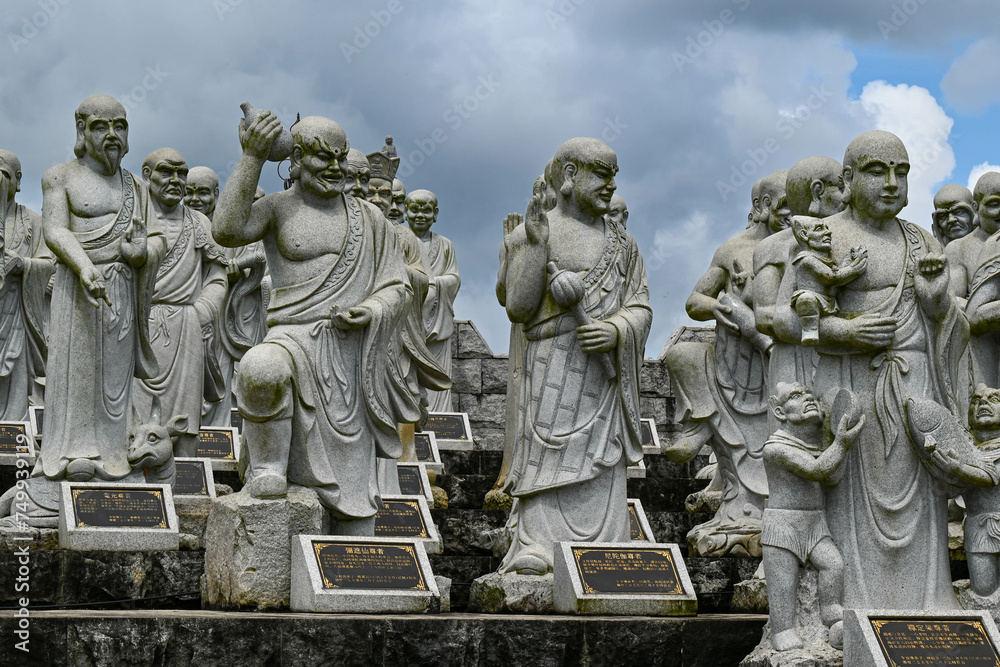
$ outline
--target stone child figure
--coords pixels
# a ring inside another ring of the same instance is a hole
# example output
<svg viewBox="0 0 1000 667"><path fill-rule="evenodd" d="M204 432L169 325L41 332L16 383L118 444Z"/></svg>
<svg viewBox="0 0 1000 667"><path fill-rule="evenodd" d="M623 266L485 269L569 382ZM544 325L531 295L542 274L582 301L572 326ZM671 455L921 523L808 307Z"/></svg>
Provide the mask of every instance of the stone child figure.
<svg viewBox="0 0 1000 667"><path fill-rule="evenodd" d="M850 415L842 415L835 437L826 429L824 411L810 390L802 384L779 382L769 401L771 413L780 425L764 444L763 457L770 494L763 516L761 541L770 612L772 643L777 652L801 647L803 643L795 629L800 564L810 563L818 570L820 614L824 624L830 627L829 643L836 648L842 648L843 590L843 560L827 526L823 486L835 484L838 470L864 424L863 415L850 425Z"/></svg>
<svg viewBox="0 0 1000 667"><path fill-rule="evenodd" d="M426 334L427 347L445 373L450 377L452 371L451 338L454 331L454 301L461 284L454 247L449 239L430 230L437 220L438 204L436 196L428 190L416 190L405 196L406 219L410 229L420 242L421 258L428 281L427 294L422 307L423 324ZM432 412L448 412L453 410L450 390L440 391L428 391L428 409Z"/></svg>
<svg viewBox="0 0 1000 667"><path fill-rule="evenodd" d="M118 479L128 475L127 434L131 414L133 378L151 379L159 372L149 341L148 325L153 282L166 245L151 207L145 183L119 166L128 149L128 126L124 107L112 97L98 94L86 98L75 112L77 159L51 168L42 177L44 235L57 260L51 303L51 328L44 421L45 445L33 474L52 480Z"/></svg>
<svg viewBox="0 0 1000 667"><path fill-rule="evenodd" d="M627 541L626 468L642 458L639 430L638 374L652 318L644 265L635 240L621 228L603 221L616 187L617 155L597 139L575 138L560 146L551 162L551 185L558 199L554 208L546 213L541 195L533 197L524 222L513 229L505 241L508 256L497 294L503 293L509 320L523 324L525 344L513 457L504 489L515 499L507 525L511 532L511 546L499 569L501 573L544 574L552 569L554 542ZM550 272L549 263L558 263L556 275Z"/></svg>
<svg viewBox="0 0 1000 667"><path fill-rule="evenodd" d="M967 513L964 526L965 536L965 549L968 561L971 587L975 594L985 597L993 596L1000 588L1000 486L973 487L963 492ZM995 464L1000 464L1000 389L990 388L982 383L975 387L970 403L968 419L977 446L984 459Z"/></svg>
<svg viewBox="0 0 1000 667"><path fill-rule="evenodd" d="M243 153L220 196L213 224L214 237L224 246L236 247L262 239L274 287L267 309L268 331L264 341L242 357L236 390L248 453L245 493L262 498L286 496L289 482L312 488L337 524L331 530L337 534L374 534L374 516L380 506L376 467L376 457L398 458L402 451L391 409L389 361L385 354L396 334L411 293L394 234L375 207L346 193L348 140L342 128L332 120L312 115L294 124L289 189L253 201L261 170L282 127L274 115L265 111L249 124L241 136Z"/></svg>
<svg viewBox="0 0 1000 667"><path fill-rule="evenodd" d="M838 287L855 279L864 272L867 264L867 251L863 248L852 248L839 265L832 256L832 235L826 223L821 218L793 217L792 230L798 244L797 253L791 262L794 272L796 289L791 298L791 305L802 321L802 344L816 343L819 338L819 317L838 312L835 296Z"/></svg>

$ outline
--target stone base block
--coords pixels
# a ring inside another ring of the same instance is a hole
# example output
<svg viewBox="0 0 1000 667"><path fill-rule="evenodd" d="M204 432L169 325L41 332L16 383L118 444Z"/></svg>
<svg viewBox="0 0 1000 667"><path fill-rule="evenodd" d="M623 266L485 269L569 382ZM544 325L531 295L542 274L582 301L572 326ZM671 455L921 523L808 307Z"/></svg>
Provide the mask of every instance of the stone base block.
<svg viewBox="0 0 1000 667"><path fill-rule="evenodd" d="M551 572L545 575L521 575L514 573L501 574L494 572L473 580L469 603L469 611L489 613L510 613L549 614L555 611L553 596L553 576Z"/></svg>
<svg viewBox="0 0 1000 667"><path fill-rule="evenodd" d="M1000 592L995 592L993 595L984 597L975 593L971 588L970 581L967 579L953 581L953 586L962 608L969 610L980 610L988 612L995 622L1000 623Z"/></svg>
<svg viewBox="0 0 1000 667"><path fill-rule="evenodd" d="M287 609L290 603L291 583L291 538L300 534L320 534L328 532L324 524L325 512L314 492L303 487L291 486L285 499L258 499L244 492L217 498L212 504L205 533L206 559L206 577L203 602L209 608L233 609Z"/></svg>
<svg viewBox="0 0 1000 667"><path fill-rule="evenodd" d="M735 584L732 602L732 610L740 612L767 614L769 609L766 583L764 579L752 578Z"/></svg>

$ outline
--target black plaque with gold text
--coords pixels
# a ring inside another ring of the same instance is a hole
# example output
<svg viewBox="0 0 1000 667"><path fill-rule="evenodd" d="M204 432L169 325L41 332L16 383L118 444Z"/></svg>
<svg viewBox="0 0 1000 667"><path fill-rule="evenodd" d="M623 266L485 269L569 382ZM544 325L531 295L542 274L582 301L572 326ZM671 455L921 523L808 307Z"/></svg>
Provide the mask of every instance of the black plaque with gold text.
<svg viewBox="0 0 1000 667"><path fill-rule="evenodd" d="M630 528L630 539L634 541L647 541L647 537L644 532L635 507L632 503L628 503L628 509Z"/></svg>
<svg viewBox="0 0 1000 667"><path fill-rule="evenodd" d="M452 440L471 441L471 435L467 431L464 416L463 414L449 414L431 413L428 418L423 431L433 431L438 440Z"/></svg>
<svg viewBox="0 0 1000 667"><path fill-rule="evenodd" d="M231 415L230 426L237 428L238 431L242 432L243 420L242 416L239 412L238 408L231 408Z"/></svg>
<svg viewBox="0 0 1000 667"><path fill-rule="evenodd" d="M420 467L410 466L398 465L397 470L400 492L405 495L425 496L425 490Z"/></svg>
<svg viewBox="0 0 1000 667"><path fill-rule="evenodd" d="M419 432L414 434L415 455L418 462L431 463L436 463L431 446L430 434Z"/></svg>
<svg viewBox="0 0 1000 667"><path fill-rule="evenodd" d="M104 488L71 488L71 495L77 527L168 528L168 516L162 489L137 489L108 487Z"/></svg>
<svg viewBox="0 0 1000 667"><path fill-rule="evenodd" d="M362 544L349 542L327 541L312 541L313 546L324 588L329 589L392 590L408 590L425 591L429 590L419 563L415 546L411 544L368 543Z"/></svg>
<svg viewBox="0 0 1000 667"><path fill-rule="evenodd" d="M1000 657L985 628L980 620L922 616L918 617L869 617L870 622L888 667L927 667L941 665L960 665L964 667L1000 667Z"/></svg>
<svg viewBox="0 0 1000 667"><path fill-rule="evenodd" d="M201 458L227 459L234 460L235 456L233 436L232 432L227 430L207 430L203 429L199 433L197 441L195 456Z"/></svg>
<svg viewBox="0 0 1000 667"><path fill-rule="evenodd" d="M4 424L0 424L0 454L11 454L16 455L20 453L26 455L30 454L31 450L28 444L28 438L26 429L24 424L14 423L8 423Z"/></svg>
<svg viewBox="0 0 1000 667"><path fill-rule="evenodd" d="M572 549L574 560L585 594L640 594L679 595L685 593L670 550L665 548L619 547L574 547Z"/></svg>
<svg viewBox="0 0 1000 667"><path fill-rule="evenodd" d="M383 508L378 511L375 518L375 537L426 538L430 537L417 500L383 500Z"/></svg>
<svg viewBox="0 0 1000 667"><path fill-rule="evenodd" d="M176 479L174 489L175 495L209 496L207 479L204 461L176 461Z"/></svg>

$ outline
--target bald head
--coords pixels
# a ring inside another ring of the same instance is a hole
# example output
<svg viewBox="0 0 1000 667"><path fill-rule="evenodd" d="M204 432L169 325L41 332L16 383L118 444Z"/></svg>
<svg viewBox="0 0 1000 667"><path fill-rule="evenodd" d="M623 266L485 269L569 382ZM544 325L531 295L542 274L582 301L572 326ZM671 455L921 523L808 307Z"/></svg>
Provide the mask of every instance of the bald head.
<svg viewBox="0 0 1000 667"><path fill-rule="evenodd" d="M942 245L946 245L950 242L968 235L975 229L976 223L975 207L973 201L973 193L966 187L956 184L949 184L942 187L936 194L933 200L934 210L932 217L932 232Z"/></svg>
<svg viewBox="0 0 1000 667"><path fill-rule="evenodd" d="M211 218L214 213L216 202L219 192L219 179L217 173L209 167L197 166L188 171L184 201L187 206Z"/></svg>
<svg viewBox="0 0 1000 667"><path fill-rule="evenodd" d="M12 185L8 192L8 201L14 198L15 193L21 190L20 185L22 174L21 164L19 158L13 153L6 150L0 149L0 171L4 172L10 180Z"/></svg>
<svg viewBox="0 0 1000 667"><path fill-rule="evenodd" d="M761 217L772 233L779 231L788 227L790 223L790 214L788 209L785 188L789 169L781 169L760 180L760 197Z"/></svg>
<svg viewBox="0 0 1000 667"><path fill-rule="evenodd" d="M405 210L406 188L400 179L394 178L392 183L391 194L391 201L386 216L389 221L394 224L401 224L403 220Z"/></svg>
<svg viewBox="0 0 1000 667"><path fill-rule="evenodd" d="M991 235L1000 230L1000 172L992 171L983 174L978 180L974 188L974 205L980 225L983 231Z"/></svg>
<svg viewBox="0 0 1000 667"><path fill-rule="evenodd" d="M327 118L316 116L310 116L300 120L292 128L294 143L289 170L290 179L298 182L303 192L326 199L338 196L349 188L349 183L347 178L349 145L346 134L339 124Z"/></svg>
<svg viewBox="0 0 1000 667"><path fill-rule="evenodd" d="M786 183L786 194L789 210L792 215L810 215L816 217L827 217L843 210L845 203L843 199L844 187L841 164L832 158L824 156L811 156L797 162L788 172Z"/></svg>
<svg viewBox="0 0 1000 667"><path fill-rule="evenodd" d="M552 160L552 176L549 182L558 195L560 203L573 201L572 207L587 216L600 216L608 212L610 201L616 186L614 177L618 170L617 156L613 150L601 141L591 138L575 138L567 141L560 146Z"/></svg>
<svg viewBox="0 0 1000 667"><path fill-rule="evenodd" d="M982 202L983 198L987 196L1000 194L1000 172L995 171L991 171L983 174L977 181L974 187L973 196L976 203Z"/></svg>
<svg viewBox="0 0 1000 667"><path fill-rule="evenodd" d="M842 167L847 168L861 169L873 160L884 161L893 165L903 163L909 164L908 154L902 142L895 134L880 130L875 130L860 134L847 146Z"/></svg>
<svg viewBox="0 0 1000 667"><path fill-rule="evenodd" d="M328 118L317 116L308 116L295 124L292 131L295 146L307 152L311 151L325 150L335 153L339 156L344 155L349 151L349 145L345 131L339 124Z"/></svg>
<svg viewBox="0 0 1000 667"><path fill-rule="evenodd" d="M878 130L861 134L852 141L845 152L844 163L844 177L850 190L850 206L859 222L863 224L880 224L895 217L906 206L908 191L907 175L910 168L907 152L901 140L890 132Z"/></svg>
<svg viewBox="0 0 1000 667"><path fill-rule="evenodd" d="M179 152L171 148L161 148L149 154L143 162L142 169L143 178L148 182L150 195L157 203L162 212L169 212L175 209L185 196L188 168L186 162Z"/></svg>
<svg viewBox="0 0 1000 667"><path fill-rule="evenodd" d="M609 212L605 216L607 220L617 225L621 225L623 229L626 227L629 213L625 200L619 195L615 193L611 199Z"/></svg>
<svg viewBox="0 0 1000 667"><path fill-rule="evenodd" d="M144 160L142 164L142 170L144 178L148 180L148 172L154 170L157 164L163 162L167 162L173 164L182 164L186 165L186 162L179 152L173 148L165 147L156 150L149 154Z"/></svg>
<svg viewBox="0 0 1000 667"><path fill-rule="evenodd" d="M406 195L405 203L406 207L406 219L411 229L417 236L422 238L436 221L438 213L438 201L436 196L430 191L423 189L413 191Z"/></svg>
<svg viewBox="0 0 1000 667"><path fill-rule="evenodd" d="M116 173L120 165L120 161L128 151L128 126L125 109L115 98L102 94L95 94L87 98L80 104L75 113L76 135L74 154L79 158L88 157L109 175Z"/></svg>
<svg viewBox="0 0 1000 667"><path fill-rule="evenodd" d="M367 199L371 174L371 169L369 161L366 155L361 151L355 148L349 148L347 155L347 177L349 181L349 194L360 199Z"/></svg>

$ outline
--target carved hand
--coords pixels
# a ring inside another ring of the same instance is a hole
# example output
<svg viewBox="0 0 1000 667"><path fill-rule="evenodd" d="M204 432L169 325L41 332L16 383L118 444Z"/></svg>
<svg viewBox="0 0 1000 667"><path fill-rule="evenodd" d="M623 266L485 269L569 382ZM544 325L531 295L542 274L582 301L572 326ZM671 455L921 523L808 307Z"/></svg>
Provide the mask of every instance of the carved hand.
<svg viewBox="0 0 1000 667"><path fill-rule="evenodd" d="M896 327L896 319L892 317L885 317L871 313L867 313L852 319L845 319L838 317L825 318L821 328L822 343L832 344L848 344L862 350L872 351L886 348L891 345Z"/></svg>
<svg viewBox="0 0 1000 667"><path fill-rule="evenodd" d="M8 276L14 276L22 274L24 269L24 260L21 256L14 255L5 259L5 274Z"/></svg>
<svg viewBox="0 0 1000 667"><path fill-rule="evenodd" d="M914 279L916 291L921 300L928 299L938 299L948 293L949 281L948 261L945 254L928 254L918 260L917 269Z"/></svg>
<svg viewBox="0 0 1000 667"><path fill-rule="evenodd" d="M508 235L518 226L523 223L524 219L522 215L518 213L510 213L505 218L503 223L504 225L504 236Z"/></svg>
<svg viewBox="0 0 1000 667"><path fill-rule="evenodd" d="M618 342L618 332L616 326L603 321L596 320L591 323L577 327L577 335L582 349L589 353L602 353L614 350Z"/></svg>
<svg viewBox="0 0 1000 667"><path fill-rule="evenodd" d="M106 293L106 288L103 274L91 263L81 269L80 279L85 291L85 296L90 303L95 307L100 307L100 299L110 306L111 302Z"/></svg>
<svg viewBox="0 0 1000 667"><path fill-rule="evenodd" d="M715 319L720 325L724 326L733 331L739 333L739 327L730 317L732 310L732 306L717 299L712 306L712 313Z"/></svg>
<svg viewBox="0 0 1000 667"><path fill-rule="evenodd" d="M845 452L852 446L858 437L864 425L865 419L864 414L860 417L853 427L848 428L849 420L849 415L842 416L837 428L833 445L842 447Z"/></svg>
<svg viewBox="0 0 1000 667"><path fill-rule="evenodd" d="M239 122L240 141L244 154L263 161L267 159L272 145L282 130L280 119L269 111L265 111L245 129L243 120Z"/></svg>
<svg viewBox="0 0 1000 667"><path fill-rule="evenodd" d="M548 220L542 203L542 199L540 195L535 195L529 203L527 208L525 222L525 229L528 241L533 245L543 245L548 242L549 234Z"/></svg>
<svg viewBox="0 0 1000 667"><path fill-rule="evenodd" d="M120 247L122 256L131 266L136 267L140 266L145 263L147 255L147 226L145 221L140 217L134 216L129 226L126 230L120 243Z"/></svg>
<svg viewBox="0 0 1000 667"><path fill-rule="evenodd" d="M360 329L369 325L372 318L372 312L368 307L360 306L356 306L349 309L343 310L336 306L331 309L331 324L338 329L345 331Z"/></svg>

